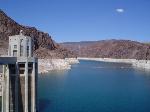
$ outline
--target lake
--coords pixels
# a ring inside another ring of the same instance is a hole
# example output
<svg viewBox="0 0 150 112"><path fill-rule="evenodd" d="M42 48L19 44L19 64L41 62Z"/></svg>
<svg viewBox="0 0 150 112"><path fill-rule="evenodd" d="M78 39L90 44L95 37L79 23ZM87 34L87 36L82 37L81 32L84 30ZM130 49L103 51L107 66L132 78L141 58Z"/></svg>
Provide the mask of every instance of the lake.
<svg viewBox="0 0 150 112"><path fill-rule="evenodd" d="M39 76L39 90L38 94L39 98L39 106L40 112L150 112L150 72L147 72L140 70L135 69L130 66L132 65L127 64L107 63L103 62L91 61L81 61L80 59L80 64L73 65L71 70L65 71L53 71L47 74Z"/></svg>

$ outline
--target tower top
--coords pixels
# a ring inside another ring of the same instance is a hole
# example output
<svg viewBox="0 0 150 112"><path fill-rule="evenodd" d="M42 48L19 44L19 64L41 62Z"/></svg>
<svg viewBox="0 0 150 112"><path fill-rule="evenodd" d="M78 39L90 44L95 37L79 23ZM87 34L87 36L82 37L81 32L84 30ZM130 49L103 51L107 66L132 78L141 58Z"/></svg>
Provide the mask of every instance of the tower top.
<svg viewBox="0 0 150 112"><path fill-rule="evenodd" d="M23 35L23 30L20 30L20 35Z"/></svg>
<svg viewBox="0 0 150 112"><path fill-rule="evenodd" d="M20 34L18 35L10 36L9 39L9 50L8 55L14 57L33 57L32 44L32 38L28 36L24 36L23 34L23 30L20 30Z"/></svg>

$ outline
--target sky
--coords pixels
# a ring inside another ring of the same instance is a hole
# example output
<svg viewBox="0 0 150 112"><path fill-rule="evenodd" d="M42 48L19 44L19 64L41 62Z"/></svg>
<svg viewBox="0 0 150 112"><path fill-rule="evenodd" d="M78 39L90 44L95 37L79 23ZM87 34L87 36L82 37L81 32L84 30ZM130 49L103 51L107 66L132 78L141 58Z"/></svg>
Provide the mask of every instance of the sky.
<svg viewBox="0 0 150 112"><path fill-rule="evenodd" d="M55 42L63 42L92 41L110 39L122 39L139 41L144 42L150 42L150 0L0 0L0 8L10 17L20 24L28 26L36 27L37 29L50 34Z"/></svg>

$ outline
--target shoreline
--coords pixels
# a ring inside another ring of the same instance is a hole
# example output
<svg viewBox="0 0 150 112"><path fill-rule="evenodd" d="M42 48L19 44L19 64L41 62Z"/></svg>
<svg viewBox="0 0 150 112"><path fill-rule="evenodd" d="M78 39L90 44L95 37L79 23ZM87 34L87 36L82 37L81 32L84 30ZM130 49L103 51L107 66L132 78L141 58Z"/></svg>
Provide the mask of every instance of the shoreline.
<svg viewBox="0 0 150 112"><path fill-rule="evenodd" d="M98 61L105 62L120 63L125 63L130 64L135 68L143 69L148 70L150 70L150 60L143 60L129 59L121 59L107 58L92 58L80 57L77 59L81 60L85 60Z"/></svg>
<svg viewBox="0 0 150 112"><path fill-rule="evenodd" d="M63 59L38 59L38 66L39 70L38 73L48 73L49 71L56 70L66 70L71 69L71 65L74 64L75 64L79 63L78 59L74 58L67 58Z"/></svg>
<svg viewBox="0 0 150 112"><path fill-rule="evenodd" d="M57 59L38 59L38 61L39 65L38 63L39 72L37 73L48 73L49 71L58 70L68 70L72 68L70 67L74 64L80 63L79 62L79 60L85 60L98 61L105 62L118 63L122 63L131 64L132 67L140 69L149 70L150 72L150 60L144 60L128 59L122 59L106 58L89 58L83 57L79 57L77 58L73 58Z"/></svg>

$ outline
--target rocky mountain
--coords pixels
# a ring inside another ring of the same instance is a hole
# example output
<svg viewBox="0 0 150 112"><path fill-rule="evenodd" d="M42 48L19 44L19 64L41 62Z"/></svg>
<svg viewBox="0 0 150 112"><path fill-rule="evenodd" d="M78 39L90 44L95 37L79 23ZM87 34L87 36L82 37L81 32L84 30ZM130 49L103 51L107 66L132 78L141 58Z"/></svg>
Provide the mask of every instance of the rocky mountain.
<svg viewBox="0 0 150 112"><path fill-rule="evenodd" d="M61 43L61 45L70 50L76 54L80 57L92 57L109 58L113 58L130 59L138 59L143 60L141 59L148 60L146 59L150 60L150 44L146 44L134 41L126 40L117 40L113 39L115 40L107 40L97 41L89 42L91 41L83 42L74 42L68 43L70 42L65 43Z"/></svg>
<svg viewBox="0 0 150 112"><path fill-rule="evenodd" d="M34 55L40 58L60 58L71 57L75 57L75 55L71 52L64 48L63 48L58 44L54 42L49 34L38 30L34 27L30 27L21 25L16 22L5 14L1 9L0 12L0 55L2 55L7 54L8 38L13 35L18 35L21 29L22 31L23 29L24 35L26 35L32 37L34 41Z"/></svg>

